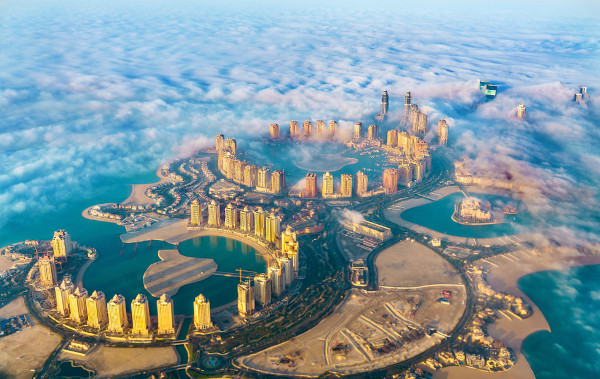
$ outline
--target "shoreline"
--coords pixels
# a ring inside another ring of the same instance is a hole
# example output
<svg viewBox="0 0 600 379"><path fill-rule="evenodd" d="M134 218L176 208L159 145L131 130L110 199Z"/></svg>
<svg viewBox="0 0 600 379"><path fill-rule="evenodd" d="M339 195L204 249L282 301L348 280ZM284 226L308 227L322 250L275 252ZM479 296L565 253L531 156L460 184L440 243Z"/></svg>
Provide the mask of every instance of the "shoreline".
<svg viewBox="0 0 600 379"><path fill-rule="evenodd" d="M502 373L478 370L456 366L443 368L434 373L433 379L488 378L494 377L509 378L514 377L535 379L535 375L521 349L523 341L530 335L539 331L546 331L551 332L551 328L542 312L538 307L518 286L518 282L523 276L544 271L559 271L569 269L574 267L600 264L600 255L589 256L573 255L567 256L555 254L545 254L535 250L529 251L520 250L477 261L475 262L488 270L487 281L494 290L522 297L532 308L533 313L528 319L521 319L514 317L510 319L506 315L488 326L488 335L500 340L513 349L517 358L516 364L510 369Z"/></svg>
<svg viewBox="0 0 600 379"><path fill-rule="evenodd" d="M159 179L158 181L153 183L139 184L130 184L132 187L130 196L118 204L125 205L132 204L141 205L154 204L157 202L153 199L152 199L145 195L145 190L153 186L167 182L174 182L175 180L171 178L163 176L161 172L161 166L156 170L156 175Z"/></svg>
<svg viewBox="0 0 600 379"><path fill-rule="evenodd" d="M455 243L463 243L469 245L503 245L519 243L530 239L527 233L515 234L493 237L478 238L476 237L462 237L439 232L421 225L413 223L402 218L401 214L407 210L413 208L438 201L454 193L463 192L458 186L454 185L440 188L418 198L404 199L396 202L391 206L384 210L384 217L389 221L418 233L425 234L432 238L436 238L445 240ZM491 189L475 187L466 187L467 192L507 196L506 192L495 189Z"/></svg>

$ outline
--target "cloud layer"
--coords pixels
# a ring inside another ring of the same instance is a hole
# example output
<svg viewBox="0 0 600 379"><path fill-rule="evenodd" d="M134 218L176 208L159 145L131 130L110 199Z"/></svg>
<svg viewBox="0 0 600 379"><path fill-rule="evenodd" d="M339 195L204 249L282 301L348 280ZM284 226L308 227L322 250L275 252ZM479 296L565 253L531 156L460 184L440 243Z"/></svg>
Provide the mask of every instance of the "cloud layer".
<svg viewBox="0 0 600 379"><path fill-rule="evenodd" d="M114 3L56 4L8 2L0 17L0 226L36 207L48 208L75 197L91 196L94 183L105 178L147 172L168 159L191 154L212 141L217 131L240 138L242 147L268 131L268 125L275 120L284 128L289 120L324 119L371 122L383 88L390 92L390 128L400 119L404 93L409 90L428 113L432 129L440 116L449 119L451 144L464 154L471 156L480 168L510 174L530 187L526 202L545 231L596 242L600 156L598 149L599 105L592 91L599 86L597 59L600 45L597 20L519 15L458 10L431 12L391 8L387 13L377 9L269 8L235 10L190 4L177 7L162 2L124 5ZM494 101L474 107L482 100L475 84L479 78L500 84L500 94ZM587 83L593 95L588 103L577 105L570 101L574 88ZM526 102L528 122L517 122L513 115L516 104ZM553 222L547 222L549 214L556 216Z"/></svg>

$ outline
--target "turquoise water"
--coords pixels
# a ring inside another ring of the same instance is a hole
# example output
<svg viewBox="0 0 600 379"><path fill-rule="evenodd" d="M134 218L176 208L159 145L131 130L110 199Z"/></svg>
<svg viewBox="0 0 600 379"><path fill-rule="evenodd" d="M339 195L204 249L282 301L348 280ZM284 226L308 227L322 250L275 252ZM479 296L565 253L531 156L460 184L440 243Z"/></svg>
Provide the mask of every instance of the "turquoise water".
<svg viewBox="0 0 600 379"><path fill-rule="evenodd" d="M488 238L516 234L517 230L515 224L523 226L525 218L523 214L511 215L504 215L504 220L509 222L491 225L463 225L452 221L451 217L454 211L454 204L465 197L459 192L447 196L437 201L406 210L400 216L405 220L445 234L462 237L477 238ZM507 197L483 194L476 194L475 197L488 201L492 204L492 208L501 211L503 206L508 203L515 204L515 201Z"/></svg>
<svg viewBox="0 0 600 379"><path fill-rule="evenodd" d="M573 268L563 271L546 271L527 275L519 280L519 288L533 300L543 313L551 328L551 332L542 331L532 334L523 341L523 351L535 374L538 379L578 378L600 378L600 265Z"/></svg>
<svg viewBox="0 0 600 379"><path fill-rule="evenodd" d="M152 297L145 289L143 285L143 275L148 266L159 261L158 250L175 248L174 246L158 241L140 243L135 251L135 244L126 244L121 256L121 241L106 241L107 244L113 243L112 247L100 253L99 257L87 270L84 276L83 283L88 292L95 290L102 290L107 297L111 297L116 293L121 294L126 297L128 304L140 292L149 298L151 312L156 313L156 298ZM205 236L185 241L179 244L178 249L182 255L201 258L211 258L218 264L218 271L235 273L238 268L258 272L265 272L266 265L261 255L252 247L242 242L227 238L214 236ZM237 284L240 279L214 275L202 281L190 284L180 288L173 298L175 314L193 315L192 303L195 297L201 293L211 302L211 307L216 307L229 303L237 298Z"/></svg>

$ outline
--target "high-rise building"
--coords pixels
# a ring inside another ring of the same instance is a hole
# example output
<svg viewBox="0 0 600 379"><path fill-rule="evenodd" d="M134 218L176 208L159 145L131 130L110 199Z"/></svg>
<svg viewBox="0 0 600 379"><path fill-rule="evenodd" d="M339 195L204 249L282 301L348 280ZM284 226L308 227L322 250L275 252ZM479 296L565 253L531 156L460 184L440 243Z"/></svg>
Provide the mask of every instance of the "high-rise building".
<svg viewBox="0 0 600 379"><path fill-rule="evenodd" d="M364 196L368 191L368 176L364 173L362 171L358 171L356 175L356 195L360 197L360 196Z"/></svg>
<svg viewBox="0 0 600 379"><path fill-rule="evenodd" d="M392 168L389 168L384 170L383 181L383 186L387 194L392 194L397 192L398 182L398 173L396 169Z"/></svg>
<svg viewBox="0 0 600 379"><path fill-rule="evenodd" d="M110 332L123 333L125 332L129 325L129 321L127 317L125 299L122 295L115 294L113 298L109 301L108 305L108 309L109 323L108 329Z"/></svg>
<svg viewBox="0 0 600 379"><path fill-rule="evenodd" d="M521 119L525 118L526 110L526 108L524 104L519 104L517 107L517 116L520 120Z"/></svg>
<svg viewBox="0 0 600 379"><path fill-rule="evenodd" d="M69 308L70 314L69 319L79 324L84 323L87 319L87 310L86 301L88 297L88 293L86 289L81 289L77 287L73 293L69 295Z"/></svg>
<svg viewBox="0 0 600 379"><path fill-rule="evenodd" d="M359 140L362 138L363 128L363 124L360 122L356 122L354 125L353 139L355 140Z"/></svg>
<svg viewBox="0 0 600 379"><path fill-rule="evenodd" d="M272 295L279 297L283 293L284 287L283 278L281 270L278 263L273 263L268 269L268 275L271 280L272 290Z"/></svg>
<svg viewBox="0 0 600 379"><path fill-rule="evenodd" d="M195 299L193 304L194 312L194 325L197 330L201 330L208 329L212 327L210 308L210 304L209 300L205 298L201 293Z"/></svg>
<svg viewBox="0 0 600 379"><path fill-rule="evenodd" d="M209 203L208 208L208 225L213 226L220 226L221 222L220 209L220 203L219 203L214 200L213 200Z"/></svg>
<svg viewBox="0 0 600 379"><path fill-rule="evenodd" d="M387 114L389 105L388 93L387 90L384 90L382 94L381 105L381 115L383 116Z"/></svg>
<svg viewBox="0 0 600 379"><path fill-rule="evenodd" d="M298 122L296 121L290 121L290 136L291 138L295 138L299 137L299 129Z"/></svg>
<svg viewBox="0 0 600 379"><path fill-rule="evenodd" d="M341 189L340 191L341 197L352 197L352 187L353 189L352 176L349 174L342 174L341 177Z"/></svg>
<svg viewBox="0 0 600 379"><path fill-rule="evenodd" d="M267 190L271 181L271 172L269 168L265 166L258 170L258 182L257 187L263 189L263 190Z"/></svg>
<svg viewBox="0 0 600 379"><path fill-rule="evenodd" d="M245 183L244 182L245 167L248 165L245 161L241 161L236 159L234 162L234 175L233 177L235 182L241 183Z"/></svg>
<svg viewBox="0 0 600 379"><path fill-rule="evenodd" d="M235 155L237 151L236 140L232 138L227 138L225 141L225 149L229 151L231 154Z"/></svg>
<svg viewBox="0 0 600 379"><path fill-rule="evenodd" d="M259 303L263 307L267 305L271 302L271 297L272 287L271 280L267 274L260 274L256 276L255 275L254 279L255 301Z"/></svg>
<svg viewBox="0 0 600 379"><path fill-rule="evenodd" d="M139 293L136 298L132 301L131 305L132 321L132 328L131 333L133 334L146 336L150 333L151 325L149 310L149 304L145 295Z"/></svg>
<svg viewBox="0 0 600 379"><path fill-rule="evenodd" d="M323 197L327 197L333 195L333 175L328 172L326 172L323 176L322 195Z"/></svg>
<svg viewBox="0 0 600 379"><path fill-rule="evenodd" d="M308 121L308 120L303 123L303 135L306 137L311 137L312 133L312 125L311 121Z"/></svg>
<svg viewBox="0 0 600 379"><path fill-rule="evenodd" d="M254 165L248 165L244 167L244 185L248 187L255 187L257 186L258 178L258 167Z"/></svg>
<svg viewBox="0 0 600 379"><path fill-rule="evenodd" d="M272 212L266 220L266 229L265 234L267 241L271 243L275 243L276 238L280 233L280 227L281 219L276 215Z"/></svg>
<svg viewBox="0 0 600 379"><path fill-rule="evenodd" d="M198 200L194 199L191 203L190 225L191 226L198 226L203 222L203 218L201 208Z"/></svg>
<svg viewBox="0 0 600 379"><path fill-rule="evenodd" d="M237 291L238 289L238 312L241 317L245 318L251 315L255 308L254 292L254 288L250 284L250 282L243 282L238 284Z"/></svg>
<svg viewBox="0 0 600 379"><path fill-rule="evenodd" d="M69 234L64 230L57 230L54 234L51 244L55 258L66 258L71 253L73 245Z"/></svg>
<svg viewBox="0 0 600 379"><path fill-rule="evenodd" d="M75 288L71 280L67 275L59 285L55 287L56 303L56 307L58 311L63 317L69 315L69 297L74 291Z"/></svg>
<svg viewBox="0 0 600 379"><path fill-rule="evenodd" d="M408 90L405 96L404 108L404 112L403 116L406 118L410 117L411 107L411 94Z"/></svg>
<svg viewBox="0 0 600 379"><path fill-rule="evenodd" d="M294 272L292 264L292 261L287 257L281 257L277 258L279 264L282 270L283 283L284 283L285 288L290 288L292 283L294 279Z"/></svg>
<svg viewBox="0 0 600 379"><path fill-rule="evenodd" d="M271 176L271 192L276 193L280 193L284 190L285 186L285 171L283 170L274 170Z"/></svg>
<svg viewBox="0 0 600 379"><path fill-rule="evenodd" d="M261 207L256 207L254 211L254 225L255 235L261 237L265 237L266 231L266 214Z"/></svg>
<svg viewBox="0 0 600 379"><path fill-rule="evenodd" d="M337 133L337 122L332 120L332 121L329 122L329 133L330 137L335 137Z"/></svg>
<svg viewBox="0 0 600 379"><path fill-rule="evenodd" d="M39 283L42 288L50 288L54 287L57 283L57 274L55 260L54 256L50 255L39 256L38 261Z"/></svg>
<svg viewBox="0 0 600 379"><path fill-rule="evenodd" d="M225 147L224 142L225 138L223 134L217 134L216 137L216 150L219 151L225 150L224 149Z"/></svg>
<svg viewBox="0 0 600 379"><path fill-rule="evenodd" d="M270 126L270 138L273 139L278 139L280 135L279 125L275 123L271 123Z"/></svg>
<svg viewBox="0 0 600 379"><path fill-rule="evenodd" d="M226 228L235 229L238 227L238 211L236 207L231 203L230 203L226 206L225 211L225 226Z"/></svg>
<svg viewBox="0 0 600 379"><path fill-rule="evenodd" d="M319 137L323 137L324 135L324 121L322 120L317 120L316 123L316 135Z"/></svg>
<svg viewBox="0 0 600 379"><path fill-rule="evenodd" d="M391 147L394 147L398 145L398 135L399 131L397 130L389 130L387 133L387 142L386 144Z"/></svg>
<svg viewBox="0 0 600 379"><path fill-rule="evenodd" d="M175 322L173 303L172 299L166 294L162 294L157 301L158 326L157 333L160 334L171 334L175 333Z"/></svg>
<svg viewBox="0 0 600 379"><path fill-rule="evenodd" d="M244 232L252 232L254 227L252 210L247 206L246 205L242 211L240 211L240 230Z"/></svg>
<svg viewBox="0 0 600 379"><path fill-rule="evenodd" d="M440 119L438 122L438 142L440 146L447 146L449 127L445 119Z"/></svg>
<svg viewBox="0 0 600 379"><path fill-rule="evenodd" d="M103 328L107 325L108 321L108 315L106 299L104 293L101 291L94 291L91 296L87 298L86 302L87 306L87 318L88 316L87 324L91 327L99 330Z"/></svg>
<svg viewBox="0 0 600 379"><path fill-rule="evenodd" d="M367 139L371 141L374 141L379 139L379 128L377 125L373 124L368 127L368 135Z"/></svg>
<svg viewBox="0 0 600 379"><path fill-rule="evenodd" d="M398 182L403 185L406 185L412 181L412 166L410 163L406 162L401 164L400 164L398 168Z"/></svg>
<svg viewBox="0 0 600 379"><path fill-rule="evenodd" d="M299 244L297 240L297 234L292 230L291 226L288 225L285 232L281 234L282 256L287 256L292 262L292 267L294 271L295 277L298 273L299 265Z"/></svg>
<svg viewBox="0 0 600 379"><path fill-rule="evenodd" d="M317 178L316 174L310 173L309 172L306 176L306 186L304 194L304 197L313 198L317 197Z"/></svg>

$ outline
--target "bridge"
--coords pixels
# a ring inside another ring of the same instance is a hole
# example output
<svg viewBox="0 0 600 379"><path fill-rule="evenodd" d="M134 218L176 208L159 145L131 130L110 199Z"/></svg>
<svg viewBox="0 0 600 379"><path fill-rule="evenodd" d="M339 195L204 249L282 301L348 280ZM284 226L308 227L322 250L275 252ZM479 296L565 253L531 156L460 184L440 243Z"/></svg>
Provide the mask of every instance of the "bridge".
<svg viewBox="0 0 600 379"><path fill-rule="evenodd" d="M216 271L211 274L214 275L229 277L245 279L253 279L255 275L245 274L240 275L239 273L234 273L218 271Z"/></svg>

